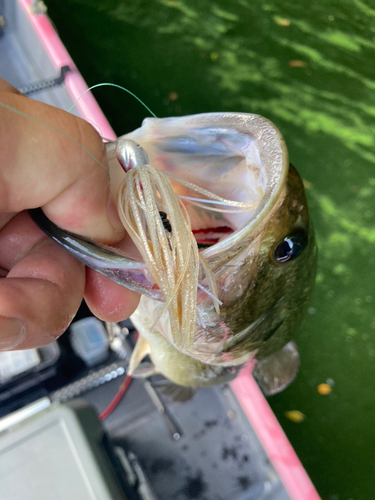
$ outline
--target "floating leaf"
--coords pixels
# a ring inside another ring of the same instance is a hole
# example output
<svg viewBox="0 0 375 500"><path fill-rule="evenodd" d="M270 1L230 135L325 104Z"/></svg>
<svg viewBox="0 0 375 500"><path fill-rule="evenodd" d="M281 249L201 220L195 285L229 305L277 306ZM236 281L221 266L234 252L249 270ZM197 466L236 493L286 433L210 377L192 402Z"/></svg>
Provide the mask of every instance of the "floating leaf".
<svg viewBox="0 0 375 500"><path fill-rule="evenodd" d="M321 395L327 395L331 393L332 392L332 388L329 384L325 383L320 383L317 388L317 392Z"/></svg>
<svg viewBox="0 0 375 500"><path fill-rule="evenodd" d="M306 67L306 63L300 60L290 60L288 64L289 64L290 67L297 68Z"/></svg>
<svg viewBox="0 0 375 500"><path fill-rule="evenodd" d="M295 423L299 423L303 422L306 417L305 416L303 413L297 410L291 410L293 411L288 411L284 412L284 415L290 420Z"/></svg>
<svg viewBox="0 0 375 500"><path fill-rule="evenodd" d="M175 101L177 100L179 96L177 92L170 92L168 97L170 101Z"/></svg>

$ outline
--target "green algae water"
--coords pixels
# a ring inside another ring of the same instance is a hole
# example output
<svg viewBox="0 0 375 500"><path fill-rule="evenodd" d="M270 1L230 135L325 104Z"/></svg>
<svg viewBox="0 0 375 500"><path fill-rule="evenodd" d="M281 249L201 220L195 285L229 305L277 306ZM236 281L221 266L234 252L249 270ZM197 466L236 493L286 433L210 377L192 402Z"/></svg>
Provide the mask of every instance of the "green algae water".
<svg viewBox="0 0 375 500"><path fill-rule="evenodd" d="M48 0L46 5L62 39L89 85L107 81L122 85L134 92L160 117L225 110L258 113L270 119L278 126L286 140L291 160L305 180L312 221L315 225L319 248L319 267L315 294L306 318L296 337L302 360L301 370L295 382L284 392L268 400L323 500L370 500L375 498L375 111L375 4L369 0L340 0L307 2L283 0L240 0L226 1L190 0ZM147 113L137 101L116 88L98 88L93 92L117 134L123 134L139 126ZM284 415L290 410L298 410L307 417L300 423L291 422ZM317 393L317 385L328 382L333 392L324 396Z"/></svg>

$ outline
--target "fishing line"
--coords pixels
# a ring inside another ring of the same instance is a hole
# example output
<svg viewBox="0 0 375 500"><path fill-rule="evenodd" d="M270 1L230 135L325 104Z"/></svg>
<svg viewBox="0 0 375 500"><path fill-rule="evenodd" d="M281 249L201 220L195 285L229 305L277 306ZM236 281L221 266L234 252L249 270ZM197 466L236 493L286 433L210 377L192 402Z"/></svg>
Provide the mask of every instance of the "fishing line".
<svg viewBox="0 0 375 500"><path fill-rule="evenodd" d="M249 203L243 202L237 202L232 200L228 200L217 195L195 184L190 182L171 172L167 171L165 173L166 176L195 191L206 196L211 199L201 199L180 195L179 198L184 199L189 202L189 203L211 211L235 213L250 211L257 207L258 201ZM211 204L215 204L233 207L233 209L219 209L204 205L204 203ZM263 196L263 190L258 187L258 192L259 196Z"/></svg>
<svg viewBox="0 0 375 500"><path fill-rule="evenodd" d="M139 103L141 103L154 118L158 118L157 117L151 110L139 97L129 90L128 89L117 84L112 83L108 83L104 82L106 83L101 83L94 85L90 87L82 93L74 103L69 109L68 112L72 112L71 111L76 105L81 98L88 92L96 88L103 86L110 86L118 88L126 92L136 99Z"/></svg>
<svg viewBox="0 0 375 500"><path fill-rule="evenodd" d="M93 154L75 139L68 134L50 124L47 123L41 120L15 108L0 101L0 106L6 109L24 117L34 121L35 122L53 130L64 136L77 145L91 157L98 165L105 170L109 176L109 171Z"/></svg>

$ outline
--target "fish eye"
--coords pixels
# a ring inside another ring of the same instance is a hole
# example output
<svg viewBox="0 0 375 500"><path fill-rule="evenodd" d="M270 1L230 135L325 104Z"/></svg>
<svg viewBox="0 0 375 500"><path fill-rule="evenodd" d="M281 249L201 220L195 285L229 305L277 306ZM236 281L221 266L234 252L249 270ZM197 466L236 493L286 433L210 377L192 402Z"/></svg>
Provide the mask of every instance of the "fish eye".
<svg viewBox="0 0 375 500"><path fill-rule="evenodd" d="M303 251L306 247L308 243L308 237L306 233L302 231L293 234L284 238L283 240L279 242L274 251L274 257L276 261L282 263L293 260L299 256Z"/></svg>

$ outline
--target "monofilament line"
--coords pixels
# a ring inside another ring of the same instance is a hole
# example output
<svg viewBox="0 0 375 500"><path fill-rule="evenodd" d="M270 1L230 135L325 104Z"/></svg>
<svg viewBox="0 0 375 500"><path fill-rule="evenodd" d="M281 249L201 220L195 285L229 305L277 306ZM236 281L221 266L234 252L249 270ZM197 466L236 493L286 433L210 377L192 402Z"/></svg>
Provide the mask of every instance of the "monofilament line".
<svg viewBox="0 0 375 500"><path fill-rule="evenodd" d="M81 98L88 92L96 88L104 86L110 86L118 88L124 91L129 94L133 97L146 108L148 112L155 118L158 118L145 103L135 94L126 88L114 83L109 83L103 82L105 83L100 83L92 86L83 92L69 109L68 112L72 112L71 111L76 105Z"/></svg>
<svg viewBox="0 0 375 500"><path fill-rule="evenodd" d="M179 198L185 200L191 204L208 210L224 213L239 213L252 210L258 206L258 201L249 203L245 202L239 202L222 198L214 193L186 180L174 173L167 171L165 173L167 177L176 181L194 191L206 196L208 199L190 197L179 194ZM258 191L259 197L263 196L263 191L259 186ZM216 204L227 208L216 208L210 205Z"/></svg>

